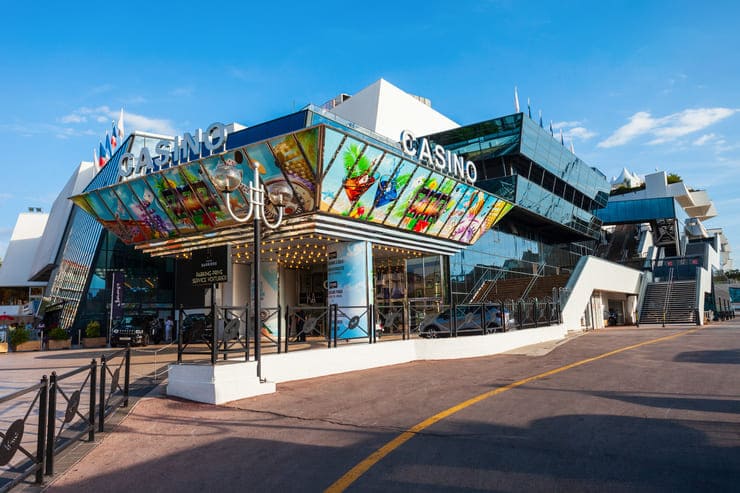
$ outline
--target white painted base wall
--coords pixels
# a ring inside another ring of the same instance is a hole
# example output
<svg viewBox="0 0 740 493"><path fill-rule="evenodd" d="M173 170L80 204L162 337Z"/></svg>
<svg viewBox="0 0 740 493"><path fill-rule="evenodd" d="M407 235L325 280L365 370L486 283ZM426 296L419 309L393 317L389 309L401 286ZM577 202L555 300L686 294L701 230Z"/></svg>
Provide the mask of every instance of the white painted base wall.
<svg viewBox="0 0 740 493"><path fill-rule="evenodd" d="M199 402L218 404L263 394L274 392L276 383L298 380L404 363L421 360L457 359L486 356L501 353L524 346L563 339L567 333L565 325L552 326L480 336L471 336L443 339L417 339L381 342L376 344L358 343L344 344L335 348L314 349L278 354L264 355L262 359L262 374L268 383L259 383L256 374L256 362L224 362L214 366L207 364L170 364L167 394Z"/></svg>
<svg viewBox="0 0 740 493"><path fill-rule="evenodd" d="M256 362L235 362L222 362L215 366L208 364L169 364L167 391L168 395L199 402L214 404L220 404L248 397L276 392L275 382L260 383L256 375Z"/></svg>

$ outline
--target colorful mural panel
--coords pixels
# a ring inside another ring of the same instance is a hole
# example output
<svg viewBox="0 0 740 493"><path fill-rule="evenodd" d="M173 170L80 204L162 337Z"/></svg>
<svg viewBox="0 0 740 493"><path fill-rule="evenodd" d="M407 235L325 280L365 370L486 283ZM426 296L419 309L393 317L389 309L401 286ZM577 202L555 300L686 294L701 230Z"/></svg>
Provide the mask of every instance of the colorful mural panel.
<svg viewBox="0 0 740 493"><path fill-rule="evenodd" d="M235 223L227 211L219 193L214 188L211 181L207 176L198 163L180 166L177 169L183 178L188 184L193 194L191 198L192 204L189 209L196 225L202 226L204 230ZM198 208L196 204L201 204Z"/></svg>
<svg viewBox="0 0 740 493"><path fill-rule="evenodd" d="M431 174L431 171L425 167L415 166L415 169L409 178L405 180L407 182L405 187L400 191L400 195L383 223L389 226L398 227L403 218L416 196L419 189L422 188Z"/></svg>
<svg viewBox="0 0 740 493"><path fill-rule="evenodd" d="M148 227L154 239L166 239L176 235L177 231L175 227L164 210L162 205L157 201L155 193L148 186L145 180L132 180L128 183L134 194L134 199L127 204L128 209L135 215L137 219Z"/></svg>
<svg viewBox="0 0 740 493"><path fill-rule="evenodd" d="M310 211L314 209L315 205L316 180L314 170L307 161L296 140L293 135L290 135L269 141L277 162L282 170L289 183L294 195L294 201L301 206L300 211ZM291 211L286 207L285 213L289 215L299 210Z"/></svg>
<svg viewBox="0 0 740 493"><path fill-rule="evenodd" d="M288 216L318 209L331 214L465 243L473 243L512 208L512 204L427 166L409 160L378 142L368 141L349 130L345 134L330 127L316 127L238 148L225 153L149 174L72 199L127 243L139 243L201 233L237 224L229 214L222 194L214 188L213 178L219 165L224 164L237 167L242 171L243 184L229 196L231 208L238 215L245 215L248 209L248 183L253 180L253 166L257 162L259 172L268 194L280 187L293 192L284 212ZM276 218L277 210L268 204L265 216L272 221Z"/></svg>
<svg viewBox="0 0 740 493"><path fill-rule="evenodd" d="M165 174L153 174L146 177L146 181L150 189L154 191L157 199L163 206L164 211L166 212L177 230L182 234L195 233L197 229L183 205L178 199L177 183L168 180ZM175 173L168 173L171 176Z"/></svg>
<svg viewBox="0 0 740 493"><path fill-rule="evenodd" d="M312 171L315 177L318 171L317 167L319 160L319 128L315 127L295 134L296 137Z"/></svg>

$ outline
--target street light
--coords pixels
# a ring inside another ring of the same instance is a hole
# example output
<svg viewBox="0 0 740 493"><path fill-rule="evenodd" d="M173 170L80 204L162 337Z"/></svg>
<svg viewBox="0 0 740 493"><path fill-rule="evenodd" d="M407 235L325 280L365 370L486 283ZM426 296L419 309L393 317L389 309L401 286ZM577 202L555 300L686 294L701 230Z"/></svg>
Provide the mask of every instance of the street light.
<svg viewBox="0 0 740 493"><path fill-rule="evenodd" d="M281 226L286 199L292 195L291 190L285 185L274 187L272 193L268 194L260 180L259 171L262 165L256 160L252 165L254 171L253 179L248 186L249 193L247 199L249 206L246 216L241 217L234 213L231 205L230 194L241 186L243 177L241 169L231 164L222 163L217 166L213 178L214 185L224 196L228 212L235 221L244 223L252 219L254 231L253 240L253 262L254 310L255 344L255 358L257 362L257 376L262 381L261 368L261 315L259 282L261 277L260 257L261 229L262 221L269 229L275 229ZM267 218L265 212L265 206L268 202L277 207L278 215L275 222L270 222ZM237 152L238 157L242 157L241 153Z"/></svg>

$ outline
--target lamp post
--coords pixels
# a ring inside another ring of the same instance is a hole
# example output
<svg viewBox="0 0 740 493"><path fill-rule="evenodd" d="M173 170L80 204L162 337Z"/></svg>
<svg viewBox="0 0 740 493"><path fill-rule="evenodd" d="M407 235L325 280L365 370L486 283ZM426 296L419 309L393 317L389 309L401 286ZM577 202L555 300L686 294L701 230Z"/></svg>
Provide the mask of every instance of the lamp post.
<svg viewBox="0 0 740 493"><path fill-rule="evenodd" d="M274 193L268 194L264 186L260 181L259 170L261 164L256 161L252 163L253 171L253 179L248 186L248 202L249 206L246 216L240 217L233 211L230 200L230 194L242 184L242 170L233 165L222 163L217 166L213 178L214 185L224 196L228 212L235 221L244 223L252 219L253 223L253 264L255 351L255 359L257 363L257 376L262 381L261 366L261 322L260 291L259 286L261 275L261 257L260 253L262 221L269 229L275 229L281 226L285 204L285 198L290 196L291 192L287 187L276 188ZM268 202L276 206L278 210L277 220L272 224L265 215L265 206Z"/></svg>

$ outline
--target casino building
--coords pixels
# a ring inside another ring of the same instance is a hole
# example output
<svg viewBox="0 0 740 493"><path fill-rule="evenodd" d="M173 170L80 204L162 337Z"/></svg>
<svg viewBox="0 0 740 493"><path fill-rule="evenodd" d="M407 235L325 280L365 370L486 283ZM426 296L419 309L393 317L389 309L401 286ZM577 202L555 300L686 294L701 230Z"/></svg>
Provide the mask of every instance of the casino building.
<svg viewBox="0 0 740 493"><path fill-rule="evenodd" d="M245 306L253 299L251 263L254 252L253 222L236 222L215 182L221 165L241 169L245 183L229 196L231 208L238 217L248 209L247 181L256 165L269 197L279 191L285 199L283 223L275 231L265 228L260 237L262 307L325 307L332 303L346 308L346 321L365 312L359 307L405 305L407 323L415 323L413 307L438 307L515 297L495 292L506 278L521 285L518 298L526 294L552 298L552 287L563 287L581 256L592 253L600 237L601 222L594 213L606 205L610 185L603 174L578 158L526 114L520 113L462 126L433 110L426 99L410 95L382 79L352 96L342 95L321 107L310 105L300 111L250 127L217 124L175 138L136 132L130 135L107 164L73 200L75 204L54 269L47 271L49 297L63 305L60 324L73 329L84 327L89 319L108 320L110 313L111 271L125 272L124 306L127 312L148 313L164 319L179 307L202 307L212 302L222 306ZM226 248L227 283L195 282L191 272L193 254ZM348 339L369 333L367 322L342 329ZM276 218L278 208L268 203L265 212L268 221ZM276 314L264 323L271 332L278 331Z"/></svg>

